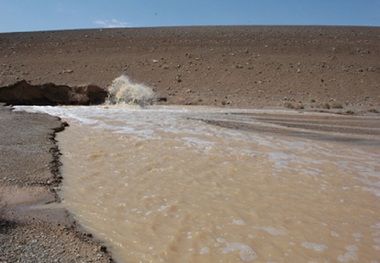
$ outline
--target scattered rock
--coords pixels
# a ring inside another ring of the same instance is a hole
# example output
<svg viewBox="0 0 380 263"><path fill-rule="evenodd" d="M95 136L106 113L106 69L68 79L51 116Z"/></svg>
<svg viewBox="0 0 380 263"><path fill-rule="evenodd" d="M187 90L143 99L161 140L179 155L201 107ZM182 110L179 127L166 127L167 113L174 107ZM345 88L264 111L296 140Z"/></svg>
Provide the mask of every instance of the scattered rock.
<svg viewBox="0 0 380 263"><path fill-rule="evenodd" d="M63 73L61 74L69 73L70 74L74 72L72 69L66 69L64 70L59 74Z"/></svg>
<svg viewBox="0 0 380 263"><path fill-rule="evenodd" d="M165 97L160 97L156 100L159 102L167 102L167 98Z"/></svg>

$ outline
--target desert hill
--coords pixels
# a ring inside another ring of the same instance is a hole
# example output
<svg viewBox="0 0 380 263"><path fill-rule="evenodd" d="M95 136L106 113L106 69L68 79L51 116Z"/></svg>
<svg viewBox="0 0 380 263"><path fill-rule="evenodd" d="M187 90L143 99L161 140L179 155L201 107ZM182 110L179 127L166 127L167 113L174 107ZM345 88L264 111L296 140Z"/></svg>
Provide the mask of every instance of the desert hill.
<svg viewBox="0 0 380 263"><path fill-rule="evenodd" d="M49 83L76 86L91 83L105 88L119 75L126 74L134 80L152 87L158 96L167 98L167 104L192 104L239 107L281 106L315 108L332 107L380 109L380 27L282 27L250 26L234 27L184 27L162 28L134 28L12 33L0 34L0 87L12 84L24 79L34 85Z"/></svg>

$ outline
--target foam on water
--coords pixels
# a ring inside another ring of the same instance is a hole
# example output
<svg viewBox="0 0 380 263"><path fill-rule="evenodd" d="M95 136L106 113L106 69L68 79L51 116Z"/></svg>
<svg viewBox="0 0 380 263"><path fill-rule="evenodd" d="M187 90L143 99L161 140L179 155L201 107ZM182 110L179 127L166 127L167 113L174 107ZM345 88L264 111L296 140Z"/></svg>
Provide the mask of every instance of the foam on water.
<svg viewBox="0 0 380 263"><path fill-rule="evenodd" d="M337 258L339 262L344 262L344 263L353 261L357 261L358 259L358 247L354 245L350 245L346 247L346 251L345 253L341 255Z"/></svg>
<svg viewBox="0 0 380 263"><path fill-rule="evenodd" d="M228 253L232 252L239 251L239 255L241 260L245 262L253 261L257 258L257 254L256 253L251 247L247 245L242 243L232 242L228 242L222 238L218 238L217 241L225 246L219 249L222 253Z"/></svg>
<svg viewBox="0 0 380 263"><path fill-rule="evenodd" d="M207 247L202 247L199 253L202 255L210 253L208 252L211 250Z"/></svg>
<svg viewBox="0 0 380 263"><path fill-rule="evenodd" d="M108 88L109 95L107 99L107 104L126 104L143 106L152 105L155 101L155 95L152 89L142 84L132 82L126 75L122 75L114 80Z"/></svg>
<svg viewBox="0 0 380 263"><path fill-rule="evenodd" d="M247 224L244 220L240 219L234 219L233 222L234 224L239 225L246 225Z"/></svg>

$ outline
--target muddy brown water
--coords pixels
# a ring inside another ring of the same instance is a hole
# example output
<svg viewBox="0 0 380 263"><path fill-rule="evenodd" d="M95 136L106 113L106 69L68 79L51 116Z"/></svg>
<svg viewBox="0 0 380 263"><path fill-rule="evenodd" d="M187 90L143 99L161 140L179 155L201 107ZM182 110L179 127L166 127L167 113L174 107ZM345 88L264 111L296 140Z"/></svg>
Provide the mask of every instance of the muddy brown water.
<svg viewBox="0 0 380 263"><path fill-rule="evenodd" d="M62 117L71 125L57 136L62 154L64 183L60 194L64 204L82 225L107 244L118 262L380 262L380 151L378 144L369 142L378 142L377 127L372 128L374 135L353 136L356 142L315 139L304 136L286 136L272 129L284 129L273 122L264 122L261 118L269 111L249 110L230 110L196 107L151 107L143 109L119 106L100 107L18 107L23 110L45 112ZM261 129L230 129L208 124L202 120L242 123ZM328 114L309 114L304 121L316 124ZM346 128L353 128L349 118L343 116L326 126L344 122ZM335 133L330 129L323 129L322 135L343 138L348 134ZM288 118L301 122L301 116L293 112ZM303 130L298 126L285 128L294 132ZM271 111L274 116L285 116L282 111ZM264 127L273 132L262 132ZM356 143L362 139L365 143Z"/></svg>

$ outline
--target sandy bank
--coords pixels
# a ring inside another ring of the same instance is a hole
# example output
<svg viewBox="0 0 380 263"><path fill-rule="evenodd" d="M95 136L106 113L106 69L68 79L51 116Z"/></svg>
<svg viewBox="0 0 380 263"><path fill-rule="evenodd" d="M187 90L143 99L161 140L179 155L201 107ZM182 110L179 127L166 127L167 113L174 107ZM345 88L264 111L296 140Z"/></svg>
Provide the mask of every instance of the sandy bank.
<svg viewBox="0 0 380 263"><path fill-rule="evenodd" d="M59 198L56 191L62 179L59 173L59 152L55 140L55 132L61 131L64 127L58 118L47 115L10 112L10 108L0 106L0 190L0 262L52 262L56 260L60 262L79 262L83 261L102 262L112 262L110 256L102 245L94 240L91 235L81 232L66 210L59 206Z"/></svg>

